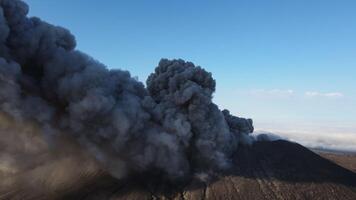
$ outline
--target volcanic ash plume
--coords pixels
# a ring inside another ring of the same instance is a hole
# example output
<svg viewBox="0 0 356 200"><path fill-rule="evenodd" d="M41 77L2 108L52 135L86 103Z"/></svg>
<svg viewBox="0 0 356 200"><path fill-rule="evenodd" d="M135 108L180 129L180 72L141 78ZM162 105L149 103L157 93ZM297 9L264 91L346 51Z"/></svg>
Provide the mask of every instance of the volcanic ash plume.
<svg viewBox="0 0 356 200"><path fill-rule="evenodd" d="M129 71L109 70L105 66L82 52L75 50L76 43L73 35L66 29L49 24L35 17L31 18L26 17L29 8L24 2L17 0L0 0L0 105L1 113L14 120L19 125L26 123L36 124L39 128L37 132L51 148L56 148L57 138L70 138L96 158L99 163L113 175L120 178L123 174L159 170L172 179L186 176L195 171L210 169L223 169L229 166L229 159L240 143L246 143L249 139L247 135L253 131L252 120L234 117L227 111L221 111L212 101L212 95L215 90L215 82L210 73L192 63L181 60L172 60L162 59L155 71L147 78L147 87L130 76ZM5 134L22 134L21 132L9 131ZM7 146L16 145L6 140Z"/></svg>

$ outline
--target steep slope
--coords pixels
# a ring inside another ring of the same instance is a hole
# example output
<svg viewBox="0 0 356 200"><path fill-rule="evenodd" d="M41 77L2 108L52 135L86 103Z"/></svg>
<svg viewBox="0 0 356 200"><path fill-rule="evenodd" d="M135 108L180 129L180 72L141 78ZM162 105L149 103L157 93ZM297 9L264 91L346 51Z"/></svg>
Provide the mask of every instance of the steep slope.
<svg viewBox="0 0 356 200"><path fill-rule="evenodd" d="M316 151L316 153L317 153L323 157L332 161L345 168L350 170L354 172L356 172L356 154L354 153L350 153L346 152L346 153L341 152L343 153L335 152L337 153L331 152Z"/></svg>
<svg viewBox="0 0 356 200"><path fill-rule="evenodd" d="M38 194L28 191L25 189L10 193L2 193L0 199L105 199L127 199L131 200L138 199L344 199L356 199L356 174L335 164L328 160L323 158L304 147L298 144L285 141L276 141L272 142L256 142L252 146L240 148L234 158L234 167L230 171L219 174L209 174L199 173L191 180L184 184L178 185L171 185L167 183L163 184L158 182L158 176L152 175L149 176L145 175L135 176L123 181L116 180L103 172L85 176L73 177L71 186L64 190L58 190L57 192Z"/></svg>

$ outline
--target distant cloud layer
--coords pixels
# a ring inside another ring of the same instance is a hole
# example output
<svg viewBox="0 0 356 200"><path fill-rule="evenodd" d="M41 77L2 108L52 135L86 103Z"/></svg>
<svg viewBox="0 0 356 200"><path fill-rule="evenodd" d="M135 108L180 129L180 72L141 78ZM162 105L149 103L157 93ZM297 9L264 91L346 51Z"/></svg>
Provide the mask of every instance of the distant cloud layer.
<svg viewBox="0 0 356 200"><path fill-rule="evenodd" d="M283 131L285 130L280 131L276 130L271 132L267 131L259 130L254 133L254 135L259 135L263 134L268 136L272 136L272 140L283 139L291 141L296 142L310 148L316 148L332 150L352 152L356 152L356 133L338 133L330 134L322 132L314 132L292 131Z"/></svg>
<svg viewBox="0 0 356 200"><path fill-rule="evenodd" d="M344 94L339 92L332 92L324 93L312 91L309 91L305 93L305 96L310 97L320 97L335 98L339 98L344 97Z"/></svg>
<svg viewBox="0 0 356 200"><path fill-rule="evenodd" d="M306 91L303 96L303 93L298 93L291 89L254 89L249 91L249 94L253 96L272 98L270 97L277 98L283 98L295 96L296 97L302 97L302 96L310 98L340 98L344 97L344 94L340 92L326 92L310 91Z"/></svg>

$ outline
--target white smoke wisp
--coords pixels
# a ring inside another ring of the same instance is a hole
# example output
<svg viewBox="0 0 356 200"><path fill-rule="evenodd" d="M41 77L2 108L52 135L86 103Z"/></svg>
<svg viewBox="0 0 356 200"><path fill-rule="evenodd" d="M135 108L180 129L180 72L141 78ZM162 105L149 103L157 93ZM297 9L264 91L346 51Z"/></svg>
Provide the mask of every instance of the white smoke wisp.
<svg viewBox="0 0 356 200"><path fill-rule="evenodd" d="M147 80L147 87L130 76L130 72L119 70L109 70L106 66L87 55L75 49L76 43L74 36L66 29L46 23L35 17L27 18L29 7L21 0L0 0L0 112L20 124L28 122L36 124L38 131L50 146L57 143L57 139L62 137L71 138L95 157L97 161L113 175L121 178L123 174L148 171L152 169L159 170L170 179L184 177L199 169L220 170L229 166L230 158L240 143L243 143L249 133L253 132L252 120L232 116L228 111L221 111L212 101L212 95L215 90L215 81L210 73L192 63L181 60L172 60L162 59L157 67ZM22 134L13 131L8 134ZM6 146L15 145L10 142Z"/></svg>
<svg viewBox="0 0 356 200"><path fill-rule="evenodd" d="M254 142L255 141L269 141L284 140L288 140L288 139L277 134L269 132L263 131L255 131L254 133L250 135Z"/></svg>

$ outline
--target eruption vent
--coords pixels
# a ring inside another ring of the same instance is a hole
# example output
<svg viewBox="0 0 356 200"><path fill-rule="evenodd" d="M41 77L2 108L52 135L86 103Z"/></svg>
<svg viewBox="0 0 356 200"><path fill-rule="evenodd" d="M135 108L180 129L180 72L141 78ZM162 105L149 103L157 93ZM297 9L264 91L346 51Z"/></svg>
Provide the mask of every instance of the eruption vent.
<svg viewBox="0 0 356 200"><path fill-rule="evenodd" d="M29 9L24 2L17 0L0 0L0 105L1 113L14 120L18 124L33 123L39 127L37 132L45 138L47 142L55 147L56 139L64 136L78 142L82 148L89 152L113 175L120 177L127 172L145 172L153 169L159 170L172 179L186 176L194 171L208 169L223 169L229 166L229 159L239 144L248 142L248 134L253 132L252 120L232 116L227 110L221 111L212 101L212 95L215 90L215 81L210 73L192 63L181 60L172 60L162 59L154 72L147 78L147 87L130 76L129 72L108 68L89 56L75 49L76 44L74 36L66 29L49 24L35 17L31 18L26 17ZM21 134L10 130L7 134Z"/></svg>

